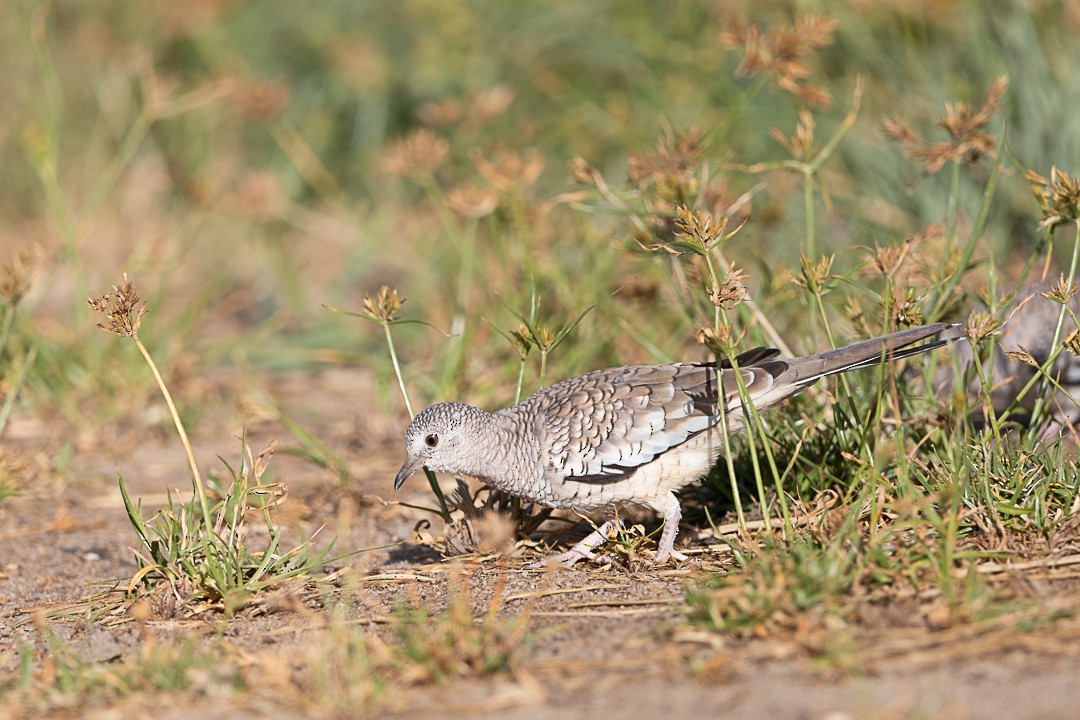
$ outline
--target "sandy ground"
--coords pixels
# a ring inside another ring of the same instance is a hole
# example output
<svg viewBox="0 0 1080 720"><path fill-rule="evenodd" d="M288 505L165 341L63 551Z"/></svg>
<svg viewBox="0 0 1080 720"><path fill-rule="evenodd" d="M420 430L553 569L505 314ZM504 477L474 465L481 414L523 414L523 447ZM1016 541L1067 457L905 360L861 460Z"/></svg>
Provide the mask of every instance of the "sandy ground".
<svg viewBox="0 0 1080 720"><path fill-rule="evenodd" d="M266 388L286 414L343 456L357 477L346 489L322 469L279 451L270 468L290 489L281 522L337 538L338 552L390 546L352 556L335 567L347 569L356 617L374 635L392 641L385 621L406 601L440 612L448 603L448 587L463 588L478 615L495 603L502 616L528 613L528 639L515 657L515 675L414 686L382 700L377 716L552 718L596 716L636 717L847 718L1067 718L1080 714L1080 689L1074 664L1080 651L1080 623L1071 609L1058 622L1031 628L879 628L852 636L842 660L816 655L785 637L734 638L707 632L687 622L684 592L688 584L731 566L731 556L719 546L704 547L686 568L656 568L641 564L526 572L520 558L447 560L412 541L415 526L429 516L418 510L381 502L378 497L429 505L424 478L414 478L399 497L392 496L391 481L400 459L401 419L358 411L374 403L355 388L369 386L362 375L344 370L266 380ZM121 423L77 441L65 475L51 473L49 459L64 442L43 419L16 417L5 439L32 467L23 495L0 503L0 673L18 670L18 642L44 647L32 620L39 609L53 614L47 625L87 661L107 662L136 653L144 640L132 622L87 622L87 604L77 604L112 579L130 577L135 568L129 548L135 541L116 487L117 467L147 511L164 502L167 487L187 488L184 455L157 415L154 423ZM325 603L309 600L268 603L264 611L234 618L152 619L144 626L160 636L208 637L223 633L230 643L268 664L302 651L325 626ZM264 416L225 409L193 429L199 458L237 457L239 426L247 424L248 441L257 448L272 439L295 446L286 430ZM272 716L273 710L228 699L179 708L159 701L151 704L160 718ZM67 716L114 717L118 708L92 706L61 714ZM1076 587L1060 577L1047 593L1075 593ZM126 701L124 713L140 707L138 698Z"/></svg>

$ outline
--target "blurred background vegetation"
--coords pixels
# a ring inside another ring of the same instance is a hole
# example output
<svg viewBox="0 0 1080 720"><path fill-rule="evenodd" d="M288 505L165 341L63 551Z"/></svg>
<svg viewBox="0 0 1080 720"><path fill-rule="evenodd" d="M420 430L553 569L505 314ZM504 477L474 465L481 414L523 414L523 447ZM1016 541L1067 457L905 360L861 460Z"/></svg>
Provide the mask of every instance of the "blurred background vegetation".
<svg viewBox="0 0 1080 720"><path fill-rule="evenodd" d="M549 359L547 382L608 364L707 357L694 338L712 309L690 298L668 254L641 248L659 240L676 203L671 189L691 191L684 203L746 224L724 247L725 258L748 273L749 294L796 353L819 350L827 343L812 297L794 284L801 254L835 257L830 282L846 290L825 296L824 310L841 342L864 332L850 322L854 301L872 328L888 329L897 319L845 284L883 248L919 234L914 304L925 320L961 320L997 271L1006 288L1046 241L1024 171L1079 166L1080 8L1076 3L954 0L811 2L591 2L402 0L300 3L269 0L154 3L7 0L0 34L4 111L0 118L0 264L33 247L33 283L13 314L13 333L2 355L10 395L13 370L35 352L21 395L22 407L83 429L143 405L154 390L131 349L96 331L84 298L129 274L151 305L142 336L168 372L186 412L195 414L208 389L182 382L196 370L228 364L268 372L343 366L372 368L386 411L405 419L378 327L324 310L323 305L356 310L384 284L408 298L400 317L425 320L455 336L448 338L422 325L400 325L398 347L417 404L457 396L488 407L512 402L522 346L513 342L520 312L557 331L600 300ZM933 169L883 130L887 118L899 118L927 146L951 140L938 121L953 102L978 111L1002 74L1009 86L983 126L987 147ZM993 199L959 295L944 303L925 291L941 280L930 270L960 252L985 196ZM802 175L785 166L811 127L820 156L808 205ZM769 340L751 315L743 315L744 346ZM537 389L536 353L528 357L524 391ZM111 391L135 383L143 395Z"/></svg>

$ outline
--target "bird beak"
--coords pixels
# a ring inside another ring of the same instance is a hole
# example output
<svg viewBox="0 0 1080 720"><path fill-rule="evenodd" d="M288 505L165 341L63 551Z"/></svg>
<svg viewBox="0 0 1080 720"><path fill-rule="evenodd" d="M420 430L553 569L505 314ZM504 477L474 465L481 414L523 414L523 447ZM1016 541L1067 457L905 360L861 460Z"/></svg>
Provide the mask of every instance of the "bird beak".
<svg viewBox="0 0 1080 720"><path fill-rule="evenodd" d="M422 464L422 460L418 459L408 459L399 470L394 481L394 487L395 491L400 489L408 477L415 473L419 469Z"/></svg>

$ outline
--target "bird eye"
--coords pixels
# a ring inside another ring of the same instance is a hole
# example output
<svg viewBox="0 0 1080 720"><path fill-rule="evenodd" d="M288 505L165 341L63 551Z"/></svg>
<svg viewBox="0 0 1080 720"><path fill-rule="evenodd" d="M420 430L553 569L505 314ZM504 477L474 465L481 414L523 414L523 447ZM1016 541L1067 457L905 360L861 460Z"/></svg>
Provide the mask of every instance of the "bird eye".
<svg viewBox="0 0 1080 720"><path fill-rule="evenodd" d="M437 446L439 442L439 437L435 434L430 434L425 437L425 442L427 446L433 448Z"/></svg>

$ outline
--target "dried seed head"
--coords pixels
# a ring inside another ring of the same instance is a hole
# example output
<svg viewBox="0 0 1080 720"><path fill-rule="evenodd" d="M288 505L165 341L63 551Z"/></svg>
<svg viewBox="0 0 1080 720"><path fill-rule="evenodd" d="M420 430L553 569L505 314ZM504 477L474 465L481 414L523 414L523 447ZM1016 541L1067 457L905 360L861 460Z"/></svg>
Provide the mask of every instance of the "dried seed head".
<svg viewBox="0 0 1080 720"><path fill-rule="evenodd" d="M902 118L892 117L886 117L883 121L883 130L887 137L897 143L903 146L917 146L921 142L917 135L913 132L908 124Z"/></svg>
<svg viewBox="0 0 1080 720"><path fill-rule="evenodd" d="M471 185L464 185L449 190L445 196L446 205L453 212L464 217L480 218L492 214L498 206L498 197L496 193Z"/></svg>
<svg viewBox="0 0 1080 720"><path fill-rule="evenodd" d="M793 277L792 282L801 288L817 292L831 277L831 268L836 255L822 256L816 264L809 258L800 254L800 277Z"/></svg>
<svg viewBox="0 0 1080 720"><path fill-rule="evenodd" d="M1039 293L1044 297L1052 301L1061 304L1067 304L1078 291L1078 286L1070 280L1067 280L1063 274L1061 274L1058 281L1054 282L1047 291Z"/></svg>
<svg viewBox="0 0 1080 720"><path fill-rule="evenodd" d="M964 334L972 345L976 345L986 338L996 333L1001 326L1001 322L996 318L988 313L980 311L976 311L969 314L965 327Z"/></svg>
<svg viewBox="0 0 1080 720"><path fill-rule="evenodd" d="M652 184L662 198L676 204L684 204L695 194L699 183L696 176L700 159L705 149L705 138L700 130L694 128L686 132L676 135L669 131L660 138L654 151L640 155L631 155L629 159L628 174L630 181L643 190Z"/></svg>
<svg viewBox="0 0 1080 720"><path fill-rule="evenodd" d="M1052 166L1049 179L1029 170L1025 175L1031 186L1042 214L1042 218L1036 228L1041 230L1080 220L1080 181Z"/></svg>
<svg viewBox="0 0 1080 720"><path fill-rule="evenodd" d="M449 144L430 130L425 128L397 141L387 150L382 159L382 166L385 171L395 175L414 178L433 175L449 156Z"/></svg>
<svg viewBox="0 0 1080 720"><path fill-rule="evenodd" d="M708 348L718 356L727 357L734 352L737 341L733 342L733 330L730 324L721 322L717 328L705 327L698 329L695 333L695 338L698 343Z"/></svg>
<svg viewBox="0 0 1080 720"><path fill-rule="evenodd" d="M478 153L474 153L473 161L479 173L497 190L504 193L529 186L536 181L542 172L546 163L542 154L534 149L528 149L523 155L511 150L499 150L492 154L490 158L485 158Z"/></svg>
<svg viewBox="0 0 1080 720"><path fill-rule="evenodd" d="M813 116L809 110L801 109L799 115L799 120L790 139L785 136L778 128L771 128L769 132L775 141L782 145L795 160L802 162L811 162L818 151L814 148L814 129L815 125Z"/></svg>
<svg viewBox="0 0 1080 720"><path fill-rule="evenodd" d="M863 309L856 299L852 296L848 296L844 309L844 314L852 324L856 328L869 335L869 330Z"/></svg>
<svg viewBox="0 0 1080 720"><path fill-rule="evenodd" d="M679 206L676 210L675 235L684 242L677 244L698 254L703 255L715 246L729 237L724 235L729 219L725 216L716 218L704 211L691 212L686 206Z"/></svg>
<svg viewBox="0 0 1080 720"><path fill-rule="evenodd" d="M1038 367L1039 365L1029 351L1022 346L1017 346L1017 350L1006 352L1007 357L1014 362L1024 364L1033 367Z"/></svg>
<svg viewBox="0 0 1080 720"><path fill-rule="evenodd" d="M743 58L737 70L738 74L745 76L764 74L772 76L780 88L795 95L804 104L821 107L828 106L832 99L827 90L807 83L806 79L810 73L807 61L815 51L831 45L838 21L831 18L815 16L801 16L792 27L778 27L763 33L757 25L742 23L735 19L729 19L726 31L720 35L722 43L730 49L743 49Z"/></svg>
<svg viewBox="0 0 1080 720"><path fill-rule="evenodd" d="M549 325L542 325L537 328L534 336L537 346L542 349L550 349L556 340L557 334Z"/></svg>
<svg viewBox="0 0 1080 720"><path fill-rule="evenodd" d="M40 258L40 252L37 245L27 245L18 252L12 260L0 268L0 300L11 306L16 306L30 289Z"/></svg>
<svg viewBox="0 0 1080 720"><path fill-rule="evenodd" d="M594 175L595 171L588 163L585 159L580 156L575 156L570 162L569 166L572 179L576 182L582 184L593 184L595 180Z"/></svg>
<svg viewBox="0 0 1080 720"><path fill-rule="evenodd" d="M1065 348L1074 355L1080 356L1080 329L1072 331L1063 342Z"/></svg>
<svg viewBox="0 0 1080 720"><path fill-rule="evenodd" d="M717 286L712 287L709 292L710 299L714 306L726 309L731 309L749 298L749 294L744 282L749 276L740 269L736 269L733 262L728 266L725 279Z"/></svg>
<svg viewBox="0 0 1080 720"><path fill-rule="evenodd" d="M991 117L1001 108L1001 102L1008 85L1008 75L1002 75L995 80L988 91L985 101L977 108L973 108L962 102L946 103L946 114L937 120L937 125L946 131L951 139L940 143L927 144L913 132L906 122L898 118L887 118L884 122L884 131L887 136L905 148L905 155L920 162L927 174L937 173L947 162L957 162L969 165L975 164L984 156L996 157L995 136L985 131Z"/></svg>
<svg viewBox="0 0 1080 720"><path fill-rule="evenodd" d="M535 344L532 333L528 327L523 324L519 324L518 329L509 331L510 337L515 347L522 359L526 357Z"/></svg>
<svg viewBox="0 0 1080 720"><path fill-rule="evenodd" d="M896 299L893 304L893 319L898 327L923 325L924 317L918 292L913 288L905 288L902 297Z"/></svg>
<svg viewBox="0 0 1080 720"><path fill-rule="evenodd" d="M112 286L112 290L103 292L96 297L92 296L87 299L88 307L106 318L106 322L96 324L100 329L125 337L136 338L142 319L148 308L138 295L137 289L124 272L122 285Z"/></svg>
<svg viewBox="0 0 1080 720"><path fill-rule="evenodd" d="M372 319L381 322L389 323L395 319L406 299L399 296L396 290L383 285L375 296L365 295L362 300L365 313Z"/></svg>

